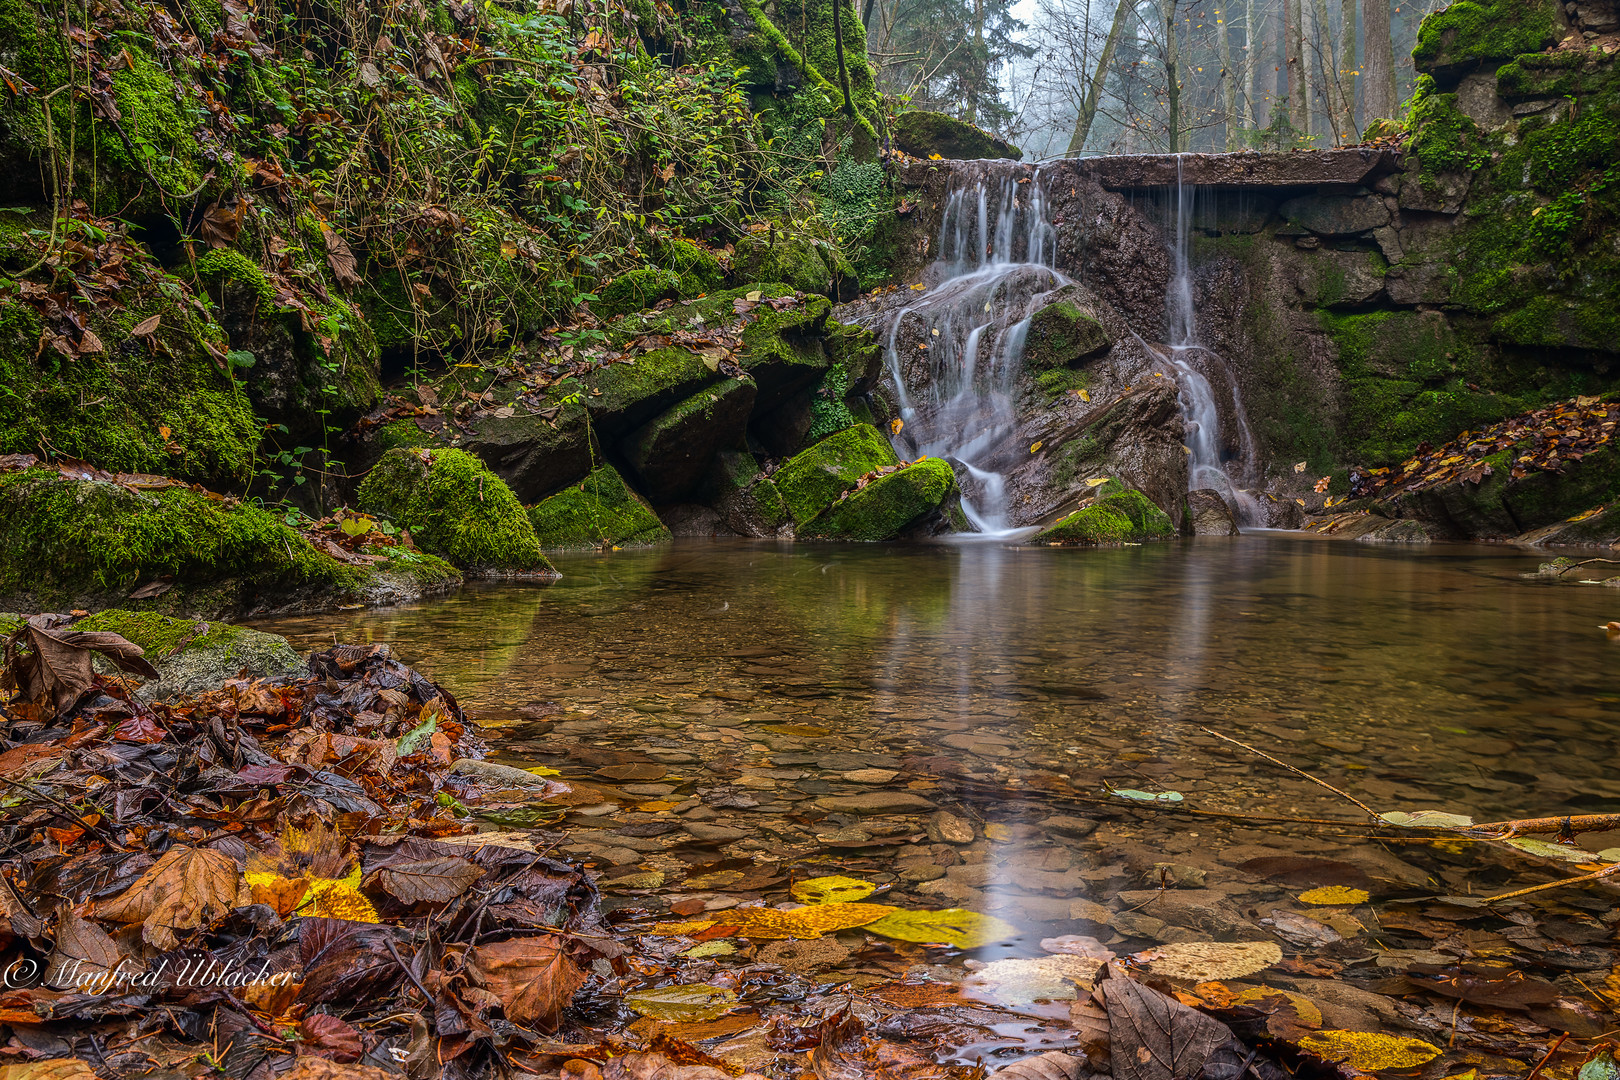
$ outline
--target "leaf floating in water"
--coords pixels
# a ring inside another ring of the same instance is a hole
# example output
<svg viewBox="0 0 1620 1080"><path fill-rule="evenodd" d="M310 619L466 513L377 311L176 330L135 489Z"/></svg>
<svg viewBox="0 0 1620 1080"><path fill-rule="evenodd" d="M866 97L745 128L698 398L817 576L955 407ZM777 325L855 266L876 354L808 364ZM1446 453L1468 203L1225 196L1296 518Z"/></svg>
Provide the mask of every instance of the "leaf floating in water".
<svg viewBox="0 0 1620 1080"><path fill-rule="evenodd" d="M1171 944L1137 954L1135 959L1146 964L1152 974L1168 978L1197 982L1238 978L1260 971L1282 960L1282 950L1274 941L1232 942L1186 942Z"/></svg>
<svg viewBox="0 0 1620 1080"><path fill-rule="evenodd" d="M715 940L701 943L685 951L679 955L690 958L703 958L728 955L734 955L737 951L736 947L728 941L722 940Z"/></svg>
<svg viewBox="0 0 1620 1080"><path fill-rule="evenodd" d="M1097 973L1104 963L1100 960L1070 955L1051 955L1033 959L1011 959L994 961L975 971L963 984L963 992L969 996L1011 1005L1022 1005L1041 1000L1072 1000L1077 997L1076 986L1088 990L1093 988Z"/></svg>
<svg viewBox="0 0 1620 1080"><path fill-rule="evenodd" d="M892 906L860 903L830 902L787 911L757 907L739 907L716 913L714 922L718 925L736 926L739 936L762 940L803 939L816 938L825 933L861 927L881 919L898 910Z"/></svg>
<svg viewBox="0 0 1620 1080"><path fill-rule="evenodd" d="M1327 886L1309 890L1301 894L1298 899L1305 903L1319 906L1360 904L1370 899L1370 895L1366 890L1341 886Z"/></svg>
<svg viewBox="0 0 1620 1080"><path fill-rule="evenodd" d="M1328 1060L1347 1064L1352 1068L1363 1072L1411 1068L1424 1064L1441 1054L1439 1049L1419 1039L1371 1033L1331 1029L1305 1035L1297 1041L1302 1049Z"/></svg>
<svg viewBox="0 0 1620 1080"><path fill-rule="evenodd" d="M1412 814L1398 811L1381 813L1379 818L1389 824L1400 827L1415 828L1463 828L1470 827L1474 824L1471 817L1436 811L1425 810Z"/></svg>
<svg viewBox="0 0 1620 1080"><path fill-rule="evenodd" d="M876 891L876 886L868 882L844 876L825 876L805 880L794 884L790 892L795 899L814 904L823 904L831 902L849 902L860 901Z"/></svg>
<svg viewBox="0 0 1620 1080"><path fill-rule="evenodd" d="M1170 791L1159 793L1152 793L1135 789L1109 789L1111 794L1138 801L1174 803L1183 801L1183 796L1180 792Z"/></svg>
<svg viewBox="0 0 1620 1080"><path fill-rule="evenodd" d="M629 994L624 997L624 1003L638 1014L660 1021L685 1022L713 1020L727 1012L738 1001L734 991L705 984L690 984L661 987Z"/></svg>
<svg viewBox="0 0 1620 1080"><path fill-rule="evenodd" d="M1604 861L1600 855L1569 846L1528 838L1517 837L1504 840L1503 843L1531 855L1579 864L1596 863Z"/></svg>
<svg viewBox="0 0 1620 1080"><path fill-rule="evenodd" d="M1016 936L1017 929L996 917L961 909L897 911L863 927L870 932L898 940L920 943L939 943L962 949L976 948Z"/></svg>
<svg viewBox="0 0 1620 1080"><path fill-rule="evenodd" d="M699 919L701 920L659 922L650 929L642 932L648 936L669 937L693 935L713 927L716 922L712 919Z"/></svg>

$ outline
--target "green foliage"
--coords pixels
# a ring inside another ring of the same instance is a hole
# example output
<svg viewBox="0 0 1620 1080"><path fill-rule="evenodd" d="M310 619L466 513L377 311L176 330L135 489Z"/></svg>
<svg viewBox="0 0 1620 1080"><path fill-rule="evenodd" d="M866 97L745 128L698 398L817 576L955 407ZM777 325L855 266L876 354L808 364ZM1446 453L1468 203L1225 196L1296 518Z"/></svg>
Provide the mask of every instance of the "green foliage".
<svg viewBox="0 0 1620 1080"><path fill-rule="evenodd" d="M1040 372L1035 377L1036 385L1049 403L1066 395L1089 388L1091 381L1091 375L1088 371L1065 368L1056 368Z"/></svg>
<svg viewBox="0 0 1620 1080"><path fill-rule="evenodd" d="M382 515L409 529L418 546L465 570L484 573L551 571L526 512L508 487L473 455L454 449L424 450L395 449L384 454L355 495L358 507L367 512Z"/></svg>
<svg viewBox="0 0 1620 1080"><path fill-rule="evenodd" d="M848 375L840 364L829 369L823 377L812 401L813 424L805 436L807 441L815 442L857 423L845 400L849 387Z"/></svg>

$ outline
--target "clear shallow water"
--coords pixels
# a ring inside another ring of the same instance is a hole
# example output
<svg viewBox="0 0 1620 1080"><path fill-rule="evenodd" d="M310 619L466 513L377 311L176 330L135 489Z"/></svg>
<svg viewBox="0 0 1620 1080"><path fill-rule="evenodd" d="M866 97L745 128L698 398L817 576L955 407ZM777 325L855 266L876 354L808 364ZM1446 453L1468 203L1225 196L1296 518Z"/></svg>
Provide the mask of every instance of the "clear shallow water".
<svg viewBox="0 0 1620 1080"><path fill-rule="evenodd" d="M1620 596L1605 588L1544 585L1517 577L1541 561L1536 553L1475 547L1400 549L1266 534L1104 550L1030 549L999 545L853 546L691 541L663 549L560 557L557 584L477 586L420 605L268 622L304 649L333 640L383 640L489 720L544 701L747 765L772 753L868 754L879 767L919 755L944 757L985 782L1017 785L1042 772L1099 794L1103 784L1183 791L1190 805L1264 812L1355 813L1338 799L1199 734L1198 723L1236 736L1348 789L1377 809L1444 808L1480 819L1620 810L1620 782L1608 768L1620 746L1619 645L1596 628L1620 611ZM808 724L824 733L794 736L766 728Z"/></svg>

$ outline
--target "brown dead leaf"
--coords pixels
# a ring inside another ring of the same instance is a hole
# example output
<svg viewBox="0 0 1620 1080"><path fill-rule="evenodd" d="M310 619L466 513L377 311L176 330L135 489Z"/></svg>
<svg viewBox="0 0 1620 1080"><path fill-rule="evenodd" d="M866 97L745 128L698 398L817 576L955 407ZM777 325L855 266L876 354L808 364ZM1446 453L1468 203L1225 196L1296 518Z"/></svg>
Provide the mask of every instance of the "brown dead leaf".
<svg viewBox="0 0 1620 1080"><path fill-rule="evenodd" d="M141 337L150 335L156 331L161 323L161 314L155 314L135 325L130 332L132 336Z"/></svg>
<svg viewBox="0 0 1620 1080"><path fill-rule="evenodd" d="M377 872L377 885L403 903L444 903L460 895L484 874L483 869L464 859L451 856L383 866Z"/></svg>
<svg viewBox="0 0 1620 1080"><path fill-rule="evenodd" d="M55 707L58 716L66 715L95 683L90 653L99 652L121 669L155 679L159 673L143 658L144 650L116 633L55 630L62 616L35 615L8 639L4 652L5 677L31 702L42 703L48 698Z"/></svg>
<svg viewBox="0 0 1620 1080"><path fill-rule="evenodd" d="M142 923L142 939L158 948L167 949L178 946L177 930L194 930L229 910L235 902L239 874L235 863L227 856L209 849L175 846L167 852L123 893L95 905L94 916L126 924Z"/></svg>
<svg viewBox="0 0 1620 1080"><path fill-rule="evenodd" d="M97 1074L87 1062L76 1058L57 1058L41 1061L0 1066L0 1080L96 1080Z"/></svg>
<svg viewBox="0 0 1620 1080"><path fill-rule="evenodd" d="M478 945L468 952L468 967L476 984L494 993L501 999L507 1018L516 1023L549 1032L555 1031L562 1011L586 980L586 973L570 953L570 942L558 935L537 935Z"/></svg>
<svg viewBox="0 0 1620 1080"><path fill-rule="evenodd" d="M361 283L361 278L357 271L357 263L354 254L342 236L328 226L322 225L322 232L326 247L327 260L340 286L344 288L351 288Z"/></svg>

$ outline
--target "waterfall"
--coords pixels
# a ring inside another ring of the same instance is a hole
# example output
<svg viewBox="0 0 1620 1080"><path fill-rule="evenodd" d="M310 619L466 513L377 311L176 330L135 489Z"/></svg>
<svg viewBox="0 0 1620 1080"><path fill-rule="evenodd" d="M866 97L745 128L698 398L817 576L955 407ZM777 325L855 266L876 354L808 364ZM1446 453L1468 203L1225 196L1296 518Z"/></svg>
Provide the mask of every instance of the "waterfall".
<svg viewBox="0 0 1620 1080"><path fill-rule="evenodd" d="M1243 470L1251 468L1256 456L1236 380L1224 359L1197 341L1189 245L1197 188L1182 181L1182 158L1178 154L1172 218L1172 277L1166 294L1169 359L1178 373L1179 405L1186 426L1189 457L1189 490L1214 489L1226 499L1239 525L1264 525L1265 517L1257 499L1234 481L1224 456L1219 409L1214 387L1195 361L1218 368L1231 390L1231 404L1240 456L1232 462L1239 470L1239 482L1251 482Z"/></svg>
<svg viewBox="0 0 1620 1080"><path fill-rule="evenodd" d="M954 188L947 199L929 278L936 282L892 320L886 344L886 361L898 395L902 429L895 438L904 457L934 456L949 459L964 482L962 509L975 530L989 537L1011 534L1003 475L990 464L993 453L1014 429L1016 388L1031 314L1041 306L1040 297L1070 281L1052 266L1057 246L1041 170L988 169ZM915 395L907 385L904 368L919 361L901 355L903 324L910 338L923 343L929 376Z"/></svg>

